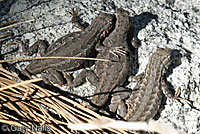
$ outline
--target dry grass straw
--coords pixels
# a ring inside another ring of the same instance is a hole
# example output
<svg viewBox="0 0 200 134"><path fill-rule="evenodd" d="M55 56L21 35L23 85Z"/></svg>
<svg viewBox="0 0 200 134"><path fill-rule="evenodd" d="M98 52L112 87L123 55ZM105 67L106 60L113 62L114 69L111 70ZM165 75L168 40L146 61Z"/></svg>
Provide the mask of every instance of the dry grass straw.
<svg viewBox="0 0 200 134"><path fill-rule="evenodd" d="M49 59L67 59L82 60L90 60L101 61L106 62L111 60L105 59L92 58L84 57L60 57L56 56L58 57L33 57L19 58L12 59L0 60L0 63L10 62L14 61L27 60L34 60Z"/></svg>
<svg viewBox="0 0 200 134"><path fill-rule="evenodd" d="M112 120L101 116L90 110L70 99L59 94L40 87L32 83L41 80L40 78L26 81L22 81L15 75L0 67L0 87L1 85L0 92L0 99L1 105L0 118L0 122L10 125L15 125L30 128L34 125L39 126L45 125L47 127L54 133L73 133L76 131L73 131L68 128L68 124L75 123L86 123L96 119L101 119ZM103 133L108 133L112 132L117 133L127 133L120 129L115 129L109 128ZM101 133L104 131L101 129L94 131L89 131L95 133ZM27 133L35 133L30 129L26 129ZM90 132L86 130L79 130L86 134ZM19 80L21 82L15 82ZM49 131L46 128L45 131Z"/></svg>
<svg viewBox="0 0 200 134"><path fill-rule="evenodd" d="M21 21L23 22L18 22L13 24L11 23L10 25L2 27L1 29L0 27L0 31L3 30L16 26L21 24L28 23L35 21L35 19L29 19L31 20ZM14 20L13 22L15 22ZM7 24L9 24L8 22Z"/></svg>
<svg viewBox="0 0 200 134"><path fill-rule="evenodd" d="M143 122L132 122L116 121L106 117L100 115L88 109L74 101L66 97L59 94L40 87L40 86L33 84L33 82L41 81L41 78L33 79L25 81L20 80L17 76L0 67L0 102L1 106L0 115L0 124L7 124L9 129L13 126L17 126L19 128L24 128L19 130L28 133L37 133L43 129L43 132L62 133L71 133L82 132L87 134L91 133L95 134L102 133L118 133L116 134L136 133L129 130L146 130L158 132L165 134L171 133L176 134L181 134L171 127L161 125L161 124L154 121L149 121L149 123ZM35 131L34 127L40 127L40 129Z"/></svg>

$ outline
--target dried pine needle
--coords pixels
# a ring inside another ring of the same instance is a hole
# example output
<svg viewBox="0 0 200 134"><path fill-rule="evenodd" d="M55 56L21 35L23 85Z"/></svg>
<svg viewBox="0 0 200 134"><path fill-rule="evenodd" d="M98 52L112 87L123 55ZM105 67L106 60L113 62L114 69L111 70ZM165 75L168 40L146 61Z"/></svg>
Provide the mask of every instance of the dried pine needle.
<svg viewBox="0 0 200 134"><path fill-rule="evenodd" d="M103 123L94 122L94 120L102 120L110 122L116 122L109 118L102 116L79 104L71 99L66 97L59 94L43 88L37 85L33 84L33 82L41 81L41 78L33 79L19 82L13 81L17 79L20 80L17 76L0 67L0 73L2 77L0 75L0 100L1 104L0 115L0 122L5 124L30 127L36 124L39 126L43 126L44 125L50 129L52 133L68 133L81 132L87 134L91 133L95 134L102 133L115 133L119 134L136 133L124 128L108 126L102 126L108 123ZM96 127L96 130L89 130L81 129L77 126L84 123L89 123ZM73 130L69 125L78 127L79 130ZM29 129L26 133L35 133ZM14 111L14 113L10 111Z"/></svg>

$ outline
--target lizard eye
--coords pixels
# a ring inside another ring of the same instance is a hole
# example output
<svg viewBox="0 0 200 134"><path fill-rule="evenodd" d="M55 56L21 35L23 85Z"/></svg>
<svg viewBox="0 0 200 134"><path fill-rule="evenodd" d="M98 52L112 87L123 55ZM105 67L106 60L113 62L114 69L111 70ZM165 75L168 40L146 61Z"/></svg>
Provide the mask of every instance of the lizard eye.
<svg viewBox="0 0 200 134"><path fill-rule="evenodd" d="M179 52L174 50L173 52L172 50L171 60L173 64L180 65L181 63L182 54Z"/></svg>

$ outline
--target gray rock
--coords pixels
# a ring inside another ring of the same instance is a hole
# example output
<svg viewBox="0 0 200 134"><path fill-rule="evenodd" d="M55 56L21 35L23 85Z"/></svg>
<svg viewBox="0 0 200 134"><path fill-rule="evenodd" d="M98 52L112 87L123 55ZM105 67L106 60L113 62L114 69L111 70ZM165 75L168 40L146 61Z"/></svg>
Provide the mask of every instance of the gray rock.
<svg viewBox="0 0 200 134"><path fill-rule="evenodd" d="M29 23L17 26L7 30L13 31L15 35L22 35L21 40L29 39L31 46L37 39L46 39L51 43L61 36L71 32L77 31L78 29L72 27L70 20L71 16L66 12L71 10L71 8L77 6L84 21L91 22L91 20L101 12L106 12L113 13L116 7L121 7L129 11L132 17L132 23L136 30L136 34L141 42L141 47L139 47L139 73L144 70L150 55L155 51L157 47L167 47L180 50L183 56L182 60L182 64L174 69L172 74L168 77L168 81L172 84L175 90L181 87L181 97L182 97L193 102L194 107L190 107L186 102L184 106L177 105L178 103L167 98L166 104L160 114L159 122L169 124L181 131L185 131L191 133L200 133L200 110L200 62L200 1L174 0L159 0L155 1L151 0L136 1L130 0L122 1L124 0L98 0L94 1L84 0L74 0L70 1L60 0L33 1L23 0L19 0L14 3L11 6L8 13L0 14L3 15L1 21L6 20L4 19L22 21L32 19L36 19L34 23ZM94 88L91 88L90 84L85 84L85 85L71 91L80 95L88 95L94 92ZM2 49L0 53L5 53L6 49ZM16 65L16 67L25 67L25 65ZM5 58L13 58L13 56L9 55ZM16 57L21 57L24 55L16 55ZM4 42L3 47L8 47ZM67 88L63 87L63 90L68 90Z"/></svg>

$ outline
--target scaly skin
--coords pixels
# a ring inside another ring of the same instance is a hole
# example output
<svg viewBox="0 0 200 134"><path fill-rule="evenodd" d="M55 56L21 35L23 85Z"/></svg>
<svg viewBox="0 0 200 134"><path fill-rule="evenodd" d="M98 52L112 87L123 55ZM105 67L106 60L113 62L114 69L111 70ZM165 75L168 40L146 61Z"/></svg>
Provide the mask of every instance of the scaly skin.
<svg viewBox="0 0 200 134"><path fill-rule="evenodd" d="M131 54L129 46L127 42L128 32L130 27L130 23L129 14L128 12L122 9L117 9L115 14L116 16L116 24L114 29L111 33L105 40L103 43L104 47L102 45L102 51L99 51L97 58L101 58L108 59L115 61L115 62L109 61L111 62L102 62L98 61L94 64L96 65L95 72L98 78L99 78L99 82L95 93L100 95L95 95L92 100L92 104L93 103L98 106L101 107L105 104L108 99L111 92L116 88L120 86L124 83L130 72L131 66ZM101 93L106 93L104 94Z"/></svg>
<svg viewBox="0 0 200 134"><path fill-rule="evenodd" d="M95 49L94 47L101 38L105 31L110 29L112 27L113 15L104 13L101 13L98 17L91 22L91 25L81 32L72 33L64 36L60 38L55 42L48 48L46 53L42 56L48 56L46 57L55 56L62 56L87 57L91 57L92 54ZM24 71L28 72L31 74L38 74L48 69L54 69L60 71L66 71L78 68L82 64L86 61L82 60L62 59L46 59L44 60L37 60L32 62L28 65Z"/></svg>
<svg viewBox="0 0 200 134"><path fill-rule="evenodd" d="M171 49L165 48L166 49L160 48L158 48L156 52L150 57L149 63L148 63L144 74L141 74L141 79L136 85L130 96L126 101L127 107L128 105L127 113L124 118L125 120L134 121L145 121L149 119L149 118L153 118L158 111L160 106L163 95L163 93L167 96L171 98L173 98L172 94L170 93L164 80L163 81L163 77L171 62Z"/></svg>

